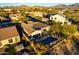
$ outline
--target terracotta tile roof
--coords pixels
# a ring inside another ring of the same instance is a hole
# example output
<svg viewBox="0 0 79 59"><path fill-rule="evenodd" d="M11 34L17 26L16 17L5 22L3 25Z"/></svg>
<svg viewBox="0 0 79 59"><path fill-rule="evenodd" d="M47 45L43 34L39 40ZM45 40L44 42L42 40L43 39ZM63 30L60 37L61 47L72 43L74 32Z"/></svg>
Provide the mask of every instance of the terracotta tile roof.
<svg viewBox="0 0 79 59"><path fill-rule="evenodd" d="M0 31L0 41L3 40L14 37L18 36L19 34L15 26L13 26L11 27L1 28Z"/></svg>

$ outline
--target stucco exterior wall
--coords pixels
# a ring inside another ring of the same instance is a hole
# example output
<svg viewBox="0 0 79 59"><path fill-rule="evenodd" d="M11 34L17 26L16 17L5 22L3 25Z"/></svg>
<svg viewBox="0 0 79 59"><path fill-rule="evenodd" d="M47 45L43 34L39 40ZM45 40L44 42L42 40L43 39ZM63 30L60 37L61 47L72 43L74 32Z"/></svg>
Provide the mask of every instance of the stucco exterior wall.
<svg viewBox="0 0 79 59"><path fill-rule="evenodd" d="M59 22L64 23L65 21L65 17L63 17L59 15L53 15L55 16L51 16L50 19L50 20L54 20L55 22Z"/></svg>
<svg viewBox="0 0 79 59"><path fill-rule="evenodd" d="M20 42L20 37L18 36L15 37L6 39L1 41L0 42L2 43L2 47L1 45L0 48L4 47L4 45L17 43L18 42ZM9 43L9 40L12 39L14 41L11 43ZM16 38L17 38L17 40L16 42Z"/></svg>
<svg viewBox="0 0 79 59"><path fill-rule="evenodd" d="M37 30L29 35L35 35L41 33L42 33L42 32L45 28L48 32L50 27L49 26L47 27L40 29L42 30Z"/></svg>
<svg viewBox="0 0 79 59"><path fill-rule="evenodd" d="M13 10L11 9L3 9L4 11L11 12Z"/></svg>

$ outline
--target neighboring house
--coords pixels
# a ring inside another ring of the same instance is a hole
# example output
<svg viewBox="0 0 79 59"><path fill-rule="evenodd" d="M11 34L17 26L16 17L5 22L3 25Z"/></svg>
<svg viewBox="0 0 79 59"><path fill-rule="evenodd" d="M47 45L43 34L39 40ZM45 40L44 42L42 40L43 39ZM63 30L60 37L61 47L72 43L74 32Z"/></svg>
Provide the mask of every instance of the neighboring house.
<svg viewBox="0 0 79 59"><path fill-rule="evenodd" d="M21 15L22 14L9 14L9 17L17 17Z"/></svg>
<svg viewBox="0 0 79 59"><path fill-rule="evenodd" d="M0 17L0 21L7 20L6 18L2 17Z"/></svg>
<svg viewBox="0 0 79 59"><path fill-rule="evenodd" d="M60 22L58 23L64 24L66 20L66 16L62 14L58 14L50 16L50 20L54 20L56 22Z"/></svg>
<svg viewBox="0 0 79 59"><path fill-rule="evenodd" d="M23 18L25 17L20 14L10 14L9 16L12 20L17 19L15 20L20 20L25 19Z"/></svg>
<svg viewBox="0 0 79 59"><path fill-rule="evenodd" d="M10 9L6 8L8 9L4 9L2 10L6 12L10 12L14 9Z"/></svg>
<svg viewBox="0 0 79 59"><path fill-rule="evenodd" d="M33 36L38 34L41 35L43 31L44 30L49 31L50 26L46 24L40 22L36 22L28 21L27 25L26 23L23 23L21 24L24 29L28 35L29 36Z"/></svg>
<svg viewBox="0 0 79 59"><path fill-rule="evenodd" d="M49 18L42 18L43 23L44 22L49 21Z"/></svg>
<svg viewBox="0 0 79 59"><path fill-rule="evenodd" d="M24 13L29 14L31 12L26 12Z"/></svg>
<svg viewBox="0 0 79 59"><path fill-rule="evenodd" d="M43 12L30 12L30 15L37 16L43 17Z"/></svg>
<svg viewBox="0 0 79 59"><path fill-rule="evenodd" d="M21 15L18 17L19 21L23 21L25 17Z"/></svg>
<svg viewBox="0 0 79 59"><path fill-rule="evenodd" d="M11 27L0 28L0 48L3 48L5 45L10 44L14 44L20 42L20 39L19 34L15 26L11 26Z"/></svg>
<svg viewBox="0 0 79 59"><path fill-rule="evenodd" d="M51 11L53 9L51 8L47 9Z"/></svg>
<svg viewBox="0 0 79 59"><path fill-rule="evenodd" d="M17 17L21 16L21 14L9 14L9 16L11 19L15 17L15 18L19 18Z"/></svg>

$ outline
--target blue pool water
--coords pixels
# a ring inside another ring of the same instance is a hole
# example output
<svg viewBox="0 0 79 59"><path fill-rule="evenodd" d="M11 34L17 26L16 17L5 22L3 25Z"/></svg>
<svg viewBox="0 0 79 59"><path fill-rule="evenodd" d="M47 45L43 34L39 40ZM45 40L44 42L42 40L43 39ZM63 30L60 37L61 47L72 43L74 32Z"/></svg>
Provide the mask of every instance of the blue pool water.
<svg viewBox="0 0 79 59"><path fill-rule="evenodd" d="M53 42L57 40L56 38L51 37L47 37L47 38L41 41L40 42L46 45L48 45Z"/></svg>
<svg viewBox="0 0 79 59"><path fill-rule="evenodd" d="M36 18L29 16L28 17L31 21L36 22L38 20Z"/></svg>

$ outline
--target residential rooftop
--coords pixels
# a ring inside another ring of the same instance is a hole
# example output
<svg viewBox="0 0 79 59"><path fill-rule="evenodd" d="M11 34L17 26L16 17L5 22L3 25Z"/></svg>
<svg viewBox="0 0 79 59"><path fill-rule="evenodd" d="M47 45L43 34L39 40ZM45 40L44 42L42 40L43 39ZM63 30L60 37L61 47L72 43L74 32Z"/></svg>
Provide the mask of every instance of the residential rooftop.
<svg viewBox="0 0 79 59"><path fill-rule="evenodd" d="M0 16L0 20L3 21L4 20L8 20L5 18Z"/></svg>
<svg viewBox="0 0 79 59"><path fill-rule="evenodd" d="M55 15L59 15L63 17L66 17L66 15L60 13L56 14L58 13L54 14L49 13L48 15L47 13L47 17L54 16Z"/></svg>
<svg viewBox="0 0 79 59"><path fill-rule="evenodd" d="M18 36L19 34L16 28L16 26L12 26L10 27L0 28L0 41L14 37Z"/></svg>
<svg viewBox="0 0 79 59"><path fill-rule="evenodd" d="M21 16L21 14L11 14L8 16L12 17Z"/></svg>
<svg viewBox="0 0 79 59"><path fill-rule="evenodd" d="M49 26L48 25L43 23L39 22L28 21L27 25L26 23L22 23L22 27L29 33L30 33L30 34L38 29L44 28Z"/></svg>

